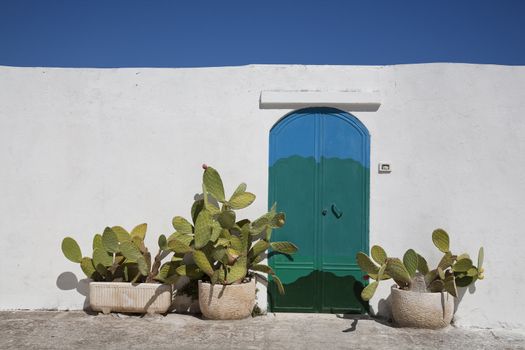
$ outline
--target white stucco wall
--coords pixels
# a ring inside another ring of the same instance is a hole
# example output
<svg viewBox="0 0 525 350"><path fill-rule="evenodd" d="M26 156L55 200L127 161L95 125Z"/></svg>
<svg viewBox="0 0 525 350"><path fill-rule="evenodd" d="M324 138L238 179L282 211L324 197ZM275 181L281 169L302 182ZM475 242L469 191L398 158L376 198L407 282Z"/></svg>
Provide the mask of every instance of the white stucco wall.
<svg viewBox="0 0 525 350"><path fill-rule="evenodd" d="M0 296L0 309L77 309L83 307L84 297L75 290L60 290L77 286L68 271L82 279L81 269L61 256L60 243L65 235L76 237L82 247L90 247L92 235L108 225L121 225L128 228L145 221L149 224L149 244L153 249L156 235L171 232L171 219L175 214L188 216L194 194L199 191L202 162L215 166L222 174L228 192L244 180L259 199L244 213L252 218L267 208L267 186L268 133L273 124L289 110L259 110L260 91L303 90L328 92L349 91L375 91L382 105L377 112L353 112L371 132L370 244L380 243L392 256L401 255L409 246L423 253L435 265L440 257L429 236L436 226L449 230L455 252L465 250L475 255L480 244L485 246L486 280L477 283L475 294L466 293L456 314L459 325L486 327L525 327L525 305L521 301L525 287L520 261L525 246L523 203L525 196L525 67L453 64L428 64L377 67L323 66L259 66L189 69L65 69L0 67L0 219L0 274L4 276ZM377 174L378 161L392 162L392 174ZM388 293L387 282L372 302L374 310Z"/></svg>

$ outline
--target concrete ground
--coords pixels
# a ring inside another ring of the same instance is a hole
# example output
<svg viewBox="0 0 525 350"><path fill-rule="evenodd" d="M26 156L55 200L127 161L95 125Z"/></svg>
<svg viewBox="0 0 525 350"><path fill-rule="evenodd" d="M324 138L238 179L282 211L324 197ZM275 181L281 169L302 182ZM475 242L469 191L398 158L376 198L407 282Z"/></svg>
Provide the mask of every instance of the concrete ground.
<svg viewBox="0 0 525 350"><path fill-rule="evenodd" d="M0 312L0 349L215 349L375 349L525 349L525 331L478 329L464 329L452 327L437 331L396 328L370 319L346 318L340 315L320 314L273 314L237 321L208 321L189 315L170 314L166 316L128 316L119 314L103 315L91 315L84 312L28 311Z"/></svg>

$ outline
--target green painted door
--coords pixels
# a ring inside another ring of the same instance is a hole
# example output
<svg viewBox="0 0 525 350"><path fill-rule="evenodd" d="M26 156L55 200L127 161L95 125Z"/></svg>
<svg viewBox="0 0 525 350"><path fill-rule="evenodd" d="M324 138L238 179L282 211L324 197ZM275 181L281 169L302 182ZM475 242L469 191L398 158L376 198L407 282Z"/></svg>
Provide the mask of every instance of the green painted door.
<svg viewBox="0 0 525 350"><path fill-rule="evenodd" d="M367 129L352 115L333 108L308 108L291 113L274 126L270 133L270 166L269 199L270 205L277 201L279 210L286 213L287 221L285 226L274 233L273 240L292 240L299 248L299 252L292 257L269 253L270 264L282 281L287 292L280 296L274 284L270 281L269 302L272 311L296 312L314 312L363 313L367 306L359 297L364 282L362 274L355 261L357 251L368 251L369 156L369 135Z"/></svg>

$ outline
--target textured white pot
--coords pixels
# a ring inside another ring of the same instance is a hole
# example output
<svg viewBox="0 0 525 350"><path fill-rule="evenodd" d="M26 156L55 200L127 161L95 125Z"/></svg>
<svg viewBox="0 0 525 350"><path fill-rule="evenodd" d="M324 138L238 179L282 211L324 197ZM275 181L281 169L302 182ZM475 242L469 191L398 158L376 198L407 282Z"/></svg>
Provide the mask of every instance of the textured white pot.
<svg viewBox="0 0 525 350"><path fill-rule="evenodd" d="M144 283L136 284L120 282L90 282L89 287L89 298L91 309L95 311L100 311L106 314L112 312L147 313L166 313L170 307L172 298L172 285L149 283Z"/></svg>
<svg viewBox="0 0 525 350"><path fill-rule="evenodd" d="M255 280L253 277L250 282L230 285L222 285L218 284L214 285L205 282L199 281L199 305L204 318L220 320L241 319L250 316L255 305L255 299L256 287Z"/></svg>
<svg viewBox="0 0 525 350"><path fill-rule="evenodd" d="M453 317L454 311L454 297L445 292L433 293L424 293L402 290L396 286L392 286L391 291L391 305L393 318L397 325L404 327L422 328L437 329L445 327L449 325Z"/></svg>

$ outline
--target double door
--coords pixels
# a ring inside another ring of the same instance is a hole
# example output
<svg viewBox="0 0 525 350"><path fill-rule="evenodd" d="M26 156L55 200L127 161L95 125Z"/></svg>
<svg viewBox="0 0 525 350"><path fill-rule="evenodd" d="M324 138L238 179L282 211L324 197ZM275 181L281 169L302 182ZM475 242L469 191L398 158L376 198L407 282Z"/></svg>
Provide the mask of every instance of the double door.
<svg viewBox="0 0 525 350"><path fill-rule="evenodd" d="M299 251L291 257L269 252L270 265L283 282L285 289L285 295L278 294L275 284L270 280L269 301L271 311L282 312L363 313L367 305L358 297L363 287L363 276L354 259L358 251L368 251L369 165L369 134L365 127L352 115L335 109L327 108L312 108L297 111L287 116L274 126L270 133L270 155L269 198L270 205L277 201L278 210L286 213L286 225L273 233L272 239L276 241L292 241L299 247Z"/></svg>

